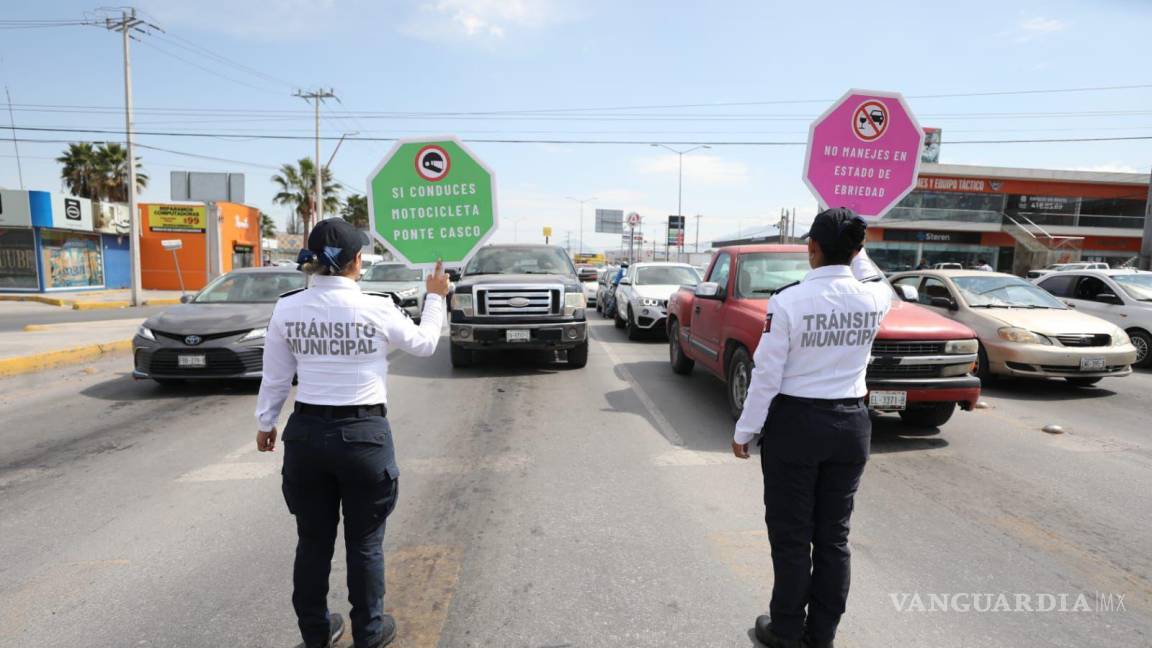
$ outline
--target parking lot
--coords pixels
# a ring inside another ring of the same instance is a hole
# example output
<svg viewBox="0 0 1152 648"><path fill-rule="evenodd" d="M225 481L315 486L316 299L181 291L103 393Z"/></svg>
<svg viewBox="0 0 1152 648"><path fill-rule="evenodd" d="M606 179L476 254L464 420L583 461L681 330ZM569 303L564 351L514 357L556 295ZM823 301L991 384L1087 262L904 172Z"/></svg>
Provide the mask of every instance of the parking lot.
<svg viewBox="0 0 1152 648"><path fill-rule="evenodd" d="M729 449L732 429L722 384L700 370L685 378L670 371L664 339L628 341L624 332L593 314L588 367L573 371L535 355L500 355L466 370L450 369L446 338L433 358L393 357L389 403L401 469L401 497L386 537L389 611L397 616L404 646L752 646L751 621L766 609L772 582L758 462L736 460ZM130 379L131 360L119 355L89 365L4 379L0 399L5 414L0 439L0 645L293 646L298 639L289 598L294 527L280 493L280 453L257 454L253 445L255 385L224 383L167 388ZM1139 370L1083 390L1058 381L1001 383L984 389L985 408L958 414L940 430L917 433L889 414L875 421L871 456L853 520L853 586L837 646L1138 646L1152 638L1151 470L1152 372ZM979 610L980 595L1039 602L1048 594L1065 606L1031 613ZM960 594L976 596L976 609L932 611L909 602ZM330 601L342 612L344 566L338 542ZM1042 426L1062 425L1064 434L1046 434ZM1082 594L1092 609L1071 609Z"/></svg>

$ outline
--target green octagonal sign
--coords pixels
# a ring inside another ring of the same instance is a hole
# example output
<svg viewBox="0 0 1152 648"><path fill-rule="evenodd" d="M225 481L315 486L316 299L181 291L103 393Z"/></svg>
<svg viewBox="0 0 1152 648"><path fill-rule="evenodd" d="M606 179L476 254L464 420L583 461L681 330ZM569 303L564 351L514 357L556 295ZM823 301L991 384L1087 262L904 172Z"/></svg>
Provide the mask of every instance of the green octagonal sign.
<svg viewBox="0 0 1152 648"><path fill-rule="evenodd" d="M432 268L440 258L446 266L462 266L497 228L495 174L456 137L443 137L399 140L368 178L368 199L374 237L398 258L412 267Z"/></svg>

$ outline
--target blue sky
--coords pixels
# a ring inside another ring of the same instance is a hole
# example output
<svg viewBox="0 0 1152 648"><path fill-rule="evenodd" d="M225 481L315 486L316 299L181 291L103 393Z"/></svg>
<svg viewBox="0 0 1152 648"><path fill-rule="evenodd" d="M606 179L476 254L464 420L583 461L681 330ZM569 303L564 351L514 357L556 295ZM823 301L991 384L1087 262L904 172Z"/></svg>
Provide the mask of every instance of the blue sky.
<svg viewBox="0 0 1152 648"><path fill-rule="evenodd" d="M629 145L471 143L470 147L497 171L502 227L495 240L537 240L544 224L579 239L578 206L566 197L597 197L585 207L584 247L614 246L619 237L592 233L592 208L632 209L656 222L677 211L676 157L646 142L804 141L809 122L850 87L901 91L923 125L944 128L943 162L1050 168L1149 171L1152 144L1148 141L961 145L962 140L1152 136L1152 87L1105 91L932 98L928 95L1152 84L1146 35L1152 31L1152 3L1145 0L946 2L635 2L524 0L199 0L144 0L138 8L167 31L132 44L138 131L311 135L310 107L291 95L296 88L333 87L342 101L323 111L322 134L391 137L452 133L472 139L627 140ZM93 26L0 31L1 80L10 88L18 126L123 129L120 37ZM800 178L804 146L723 146L684 156L684 214L702 214L701 239L765 225L787 207L810 219L816 204ZM152 182L142 199L166 200L169 170L179 169L245 172L249 201L283 222L288 210L271 204L273 166L313 154L313 142L139 135L141 144L232 161L210 160L151 150L140 151ZM347 142L332 163L336 177L358 193L389 145L384 142ZM26 188L59 189L57 156L64 143L21 143ZM72 19L92 15L93 4L42 1L6 7L4 19ZM13 144L0 141L0 186L18 186ZM110 136L23 131L31 139L102 139ZM459 112L537 111L530 114L459 116ZM331 154L333 142L324 142L322 158ZM221 63L210 52L241 64Z"/></svg>

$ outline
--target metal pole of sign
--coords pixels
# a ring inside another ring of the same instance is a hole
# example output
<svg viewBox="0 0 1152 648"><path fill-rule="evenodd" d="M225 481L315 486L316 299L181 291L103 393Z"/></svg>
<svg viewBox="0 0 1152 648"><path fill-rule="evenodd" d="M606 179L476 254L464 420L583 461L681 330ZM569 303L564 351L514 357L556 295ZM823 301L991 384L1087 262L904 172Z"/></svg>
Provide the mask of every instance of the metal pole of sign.
<svg viewBox="0 0 1152 648"><path fill-rule="evenodd" d="M178 259L177 250L173 248L171 251L174 259L174 263L176 268L179 283L182 296L186 294L185 284L184 284L180 267Z"/></svg>
<svg viewBox="0 0 1152 648"><path fill-rule="evenodd" d="M1150 177L1150 182L1146 204L1140 253L1138 261L1138 268L1142 270L1152 270L1152 177Z"/></svg>

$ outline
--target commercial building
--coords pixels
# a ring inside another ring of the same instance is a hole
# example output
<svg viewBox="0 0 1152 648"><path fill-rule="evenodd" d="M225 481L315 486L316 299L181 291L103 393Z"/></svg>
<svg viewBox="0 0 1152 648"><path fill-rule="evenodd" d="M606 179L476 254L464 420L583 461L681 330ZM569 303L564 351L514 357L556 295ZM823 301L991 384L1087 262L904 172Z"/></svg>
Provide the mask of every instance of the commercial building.
<svg viewBox="0 0 1152 648"><path fill-rule="evenodd" d="M234 269L259 265L262 260L259 210L245 205L225 202L188 204L142 203L139 207L141 239L141 284L144 289L179 290L196 290L205 287L209 276L209 268L215 266L213 274L217 275ZM210 217L218 222L218 248L210 257L207 229ZM180 240L180 248L173 253L162 246L165 240Z"/></svg>
<svg viewBox="0 0 1152 648"><path fill-rule="evenodd" d="M869 229L869 254L886 271L912 269L919 263L959 262L968 268L983 260L999 271L1018 273L1053 263L1082 260L1103 261L1118 266L1130 263L1138 255L1149 194L1149 174L1010 168L926 163L921 168L918 187Z"/></svg>

